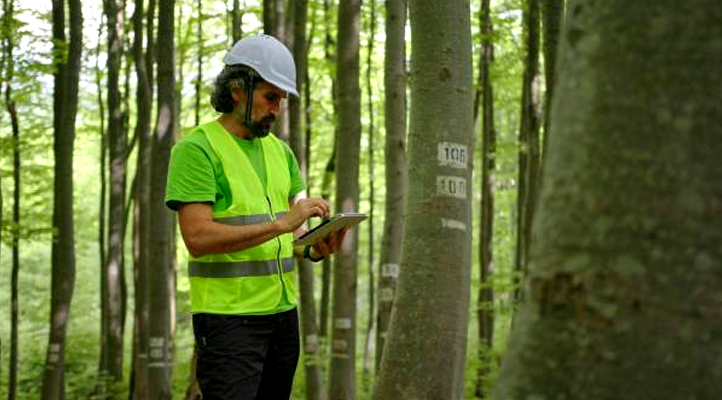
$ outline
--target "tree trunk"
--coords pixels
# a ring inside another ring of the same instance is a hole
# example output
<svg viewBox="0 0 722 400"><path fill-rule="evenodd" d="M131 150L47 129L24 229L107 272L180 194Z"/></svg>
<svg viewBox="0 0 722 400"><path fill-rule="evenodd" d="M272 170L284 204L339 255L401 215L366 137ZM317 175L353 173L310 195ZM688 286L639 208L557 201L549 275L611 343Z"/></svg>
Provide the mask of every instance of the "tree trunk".
<svg viewBox="0 0 722 400"><path fill-rule="evenodd" d="M11 121L12 134L13 174L13 208L12 243L11 248L12 256L10 289L11 293L11 324L9 372L8 385L8 400L14 400L17 395L19 306L19 276L20 262L19 258L20 216L21 167L20 160L20 132L16 104L12 94L12 85L15 62L13 58L13 50L14 46L11 27L13 23L14 6L12 0L4 0L2 21L3 29L3 56L5 63L4 67L5 89L5 105ZM52 7L56 7L55 1Z"/></svg>
<svg viewBox="0 0 722 400"><path fill-rule="evenodd" d="M306 398L310 400L317 400L324 399L324 392L320 359L320 352L316 308L314 296L314 281L313 266L309 261L302 259L297 259L297 266L299 270L299 280L301 295L301 327L306 385ZM297 70L297 91L302 92L307 84L304 79L307 71L307 46L305 33L307 17L307 0L294 0L293 52ZM301 99L291 96L289 100L290 132L290 144L298 160L302 175L308 179L308 164L305 154L304 136L302 122L303 111Z"/></svg>
<svg viewBox="0 0 722 400"><path fill-rule="evenodd" d="M527 399L531 397L550 399L702 399L719 397L722 383L718 349L721 336L722 282L720 278L722 230L722 181L719 170L722 130L718 120L722 109L720 63L722 48L708 38L722 38L722 7L714 0L656 1L651 9L648 3L616 0L599 2L571 1L562 46L551 123L554 140L550 142L540 206L533 232L530 272L526 280L526 295L512 333L495 394L498 399Z"/></svg>
<svg viewBox="0 0 722 400"><path fill-rule="evenodd" d="M137 112L135 135L138 139L138 147L134 195L135 201L133 224L134 228L134 325L133 334L134 342L131 388L131 400L141 400L146 398L148 387L148 307L149 299L148 286L149 255L151 207L150 188L151 184L150 177L152 92L149 76L153 68L151 52L152 42L152 24L148 24L147 51L143 51L143 33L144 8L143 0L136 0L133 21L134 36L133 51L137 80L136 96ZM148 6L148 21L154 14L154 1Z"/></svg>
<svg viewBox="0 0 722 400"><path fill-rule="evenodd" d="M328 317L330 306L330 298L332 274L332 267L331 258L325 258L322 264L322 289L320 311L320 320L319 329L321 338L328 338ZM335 130L333 148L332 152L325 166L321 190L322 196L325 200L330 201L331 195L330 190L335 178L336 168L336 155L338 130ZM331 33L331 0L324 0L323 4L324 14L324 24L326 28L324 44L324 57L329 66L333 64L335 59L332 48L335 45ZM338 111L338 107L336 103L336 80L335 76L331 76L332 97L333 99L332 104L334 120L337 120Z"/></svg>
<svg viewBox="0 0 722 400"><path fill-rule="evenodd" d="M68 0L70 41L67 43L68 55L66 62L59 61L56 66L54 95L54 152L55 156L53 226L55 232L52 244L51 256L52 262L50 326L48 346L42 385L42 399L64 399L65 341L71 301L75 282L75 263L73 201L73 150L78 99L78 92L82 43L82 34L83 20L80 0ZM55 45L65 49L65 2L56 0L53 4L53 36Z"/></svg>
<svg viewBox="0 0 722 400"><path fill-rule="evenodd" d="M457 399L463 396L471 264L471 168L470 157L474 154L473 93L469 3L462 0L435 2L411 0L409 4L412 36L412 79L409 148L409 182L415 182L408 187L403 245L403 258L391 323L373 399Z"/></svg>
<svg viewBox="0 0 722 400"><path fill-rule="evenodd" d="M106 238L106 225L107 197L106 193L107 187L106 175L107 137L105 130L105 106L103 96L102 72L100 67L101 43L104 24L101 16L98 28L97 43L95 65L95 82L98 89L97 97L99 120L100 124L99 129L100 136L99 163L100 188L98 220L98 239L99 257L101 269L105 266L107 245ZM101 273L100 285L101 289L101 296L104 297L103 287L104 275ZM103 327L104 321L101 321L101 336L104 331Z"/></svg>
<svg viewBox="0 0 722 400"><path fill-rule="evenodd" d="M491 16L491 0L482 0L481 17L482 50L480 56L480 72L479 76L482 101L482 163L479 248L480 282L477 311L479 348L478 358L479 364L475 393L478 398L487 398L486 382L491 371L493 341L494 321L494 294L492 281L493 267L494 184L496 134L495 129L493 91L491 83L490 71L494 56L493 37L493 28Z"/></svg>
<svg viewBox="0 0 722 400"><path fill-rule="evenodd" d="M369 120L367 156L369 193L369 206L367 230L368 236L368 248L367 257L369 277L368 282L368 316L362 368L363 372L362 378L365 385L369 385L372 383L369 377L374 362L372 356L374 352L375 338L373 334L374 326L375 287L376 281L374 274L374 197L375 193L374 180L374 154L375 148L374 137L375 123L372 74L376 21L376 5L375 0L370 0L369 5L370 9L369 24L369 36L367 45L366 76L366 83L368 102L368 116Z"/></svg>
<svg viewBox="0 0 722 400"><path fill-rule="evenodd" d="M108 251L101 275L104 279L101 300L102 307L103 329L101 345L101 377L106 377L112 381L121 381L123 373L123 344L125 312L124 298L122 294L124 284L124 269L123 242L125 223L126 173L127 159L126 155L127 141L127 134L124 128L119 78L123 48L123 11L114 0L104 0L103 5L108 27L107 96L109 117L108 130L110 191L109 202L108 237Z"/></svg>
<svg viewBox="0 0 722 400"><path fill-rule="evenodd" d="M386 94L384 106L386 135L385 142L385 178L386 192L384 230L381 247L378 288L376 356L376 369L378 373L387 335L401 258L401 243L403 232L404 196L406 189L406 164L405 155L407 122L406 115L406 59L405 32L407 17L407 0L390 0L386 3L386 29L384 82Z"/></svg>
<svg viewBox="0 0 722 400"><path fill-rule="evenodd" d="M543 44L545 75L545 82L544 119L544 138L542 146L542 161L545 157L549 139L549 129L550 113L555 82L555 76L557 57L557 52L559 45L559 36L561 27L561 23L564 13L564 0L542 0L542 8Z"/></svg>
<svg viewBox="0 0 722 400"><path fill-rule="evenodd" d="M161 400L170 399L172 395L171 386L172 348L173 298L175 294L173 239L173 216L162 201L153 201L150 210L151 229L149 262L153 267L148 269L148 293L152 293L153 297L148 306L149 317L148 398L152 400ZM174 0L159 0L157 52L158 68L157 91L158 95L156 124L152 147L151 176L151 199L164 199L170 150L177 130L177 118L175 105L174 52Z"/></svg>
<svg viewBox="0 0 722 400"><path fill-rule="evenodd" d="M349 0L340 3L338 13L338 47L336 68L338 83L338 139L336 143L337 168L335 209L337 213L346 212L357 212L359 208L359 185L360 125L359 46L359 30L360 0ZM333 267L332 334L332 347L330 369L329 398L336 400L355 400L356 309L358 228L347 232L343 245L336 254Z"/></svg>
<svg viewBox="0 0 722 400"><path fill-rule="evenodd" d="M202 0L197 0L196 6L197 8L197 50L197 76L195 80L195 105L194 109L195 113L194 127L200 125L201 90L202 86L203 74L202 63L203 65L203 49L204 47L202 26L203 20L203 13Z"/></svg>
<svg viewBox="0 0 722 400"><path fill-rule="evenodd" d="M263 0L263 29L264 33L274 36L283 42L285 38L284 20L285 2L284 0Z"/></svg>
<svg viewBox="0 0 722 400"><path fill-rule="evenodd" d="M242 25L242 21L244 12L245 4L241 8L239 0L233 0L232 19L232 38L233 44L239 40L240 40L243 35Z"/></svg>
<svg viewBox="0 0 722 400"><path fill-rule="evenodd" d="M539 0L525 0L523 15L526 55L523 80L521 122L519 137L519 156L517 210L517 235L515 259L515 268L519 282L526 273L527 267L528 250L530 241L533 210L536 199L538 176L540 167L539 122ZM519 301L521 294L521 283L515 291L515 298Z"/></svg>

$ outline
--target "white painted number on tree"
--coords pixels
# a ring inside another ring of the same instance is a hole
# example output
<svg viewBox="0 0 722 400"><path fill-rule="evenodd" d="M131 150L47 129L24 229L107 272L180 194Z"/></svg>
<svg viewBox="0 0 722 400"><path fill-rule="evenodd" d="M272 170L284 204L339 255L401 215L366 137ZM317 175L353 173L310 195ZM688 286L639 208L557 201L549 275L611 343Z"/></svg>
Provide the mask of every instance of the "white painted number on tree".
<svg viewBox="0 0 722 400"><path fill-rule="evenodd" d="M467 168L467 145L447 142L440 142L438 146L438 160L440 166L448 166L454 168L459 168L463 169Z"/></svg>
<svg viewBox="0 0 722 400"><path fill-rule="evenodd" d="M462 199L466 199L466 182L465 178L452 176L437 176L437 195Z"/></svg>

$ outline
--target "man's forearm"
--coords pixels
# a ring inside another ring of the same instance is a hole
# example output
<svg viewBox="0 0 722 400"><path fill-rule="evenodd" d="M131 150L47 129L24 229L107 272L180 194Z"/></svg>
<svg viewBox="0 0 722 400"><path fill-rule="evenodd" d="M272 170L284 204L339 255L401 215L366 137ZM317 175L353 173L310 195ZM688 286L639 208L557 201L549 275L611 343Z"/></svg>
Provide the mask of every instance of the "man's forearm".
<svg viewBox="0 0 722 400"><path fill-rule="evenodd" d="M206 223L195 231L188 234L184 238L189 251L194 257L199 257L207 254L224 253L228 253L243 250L261 244L282 234L286 233L278 221L272 221L261 223L241 226L229 225L213 222Z"/></svg>

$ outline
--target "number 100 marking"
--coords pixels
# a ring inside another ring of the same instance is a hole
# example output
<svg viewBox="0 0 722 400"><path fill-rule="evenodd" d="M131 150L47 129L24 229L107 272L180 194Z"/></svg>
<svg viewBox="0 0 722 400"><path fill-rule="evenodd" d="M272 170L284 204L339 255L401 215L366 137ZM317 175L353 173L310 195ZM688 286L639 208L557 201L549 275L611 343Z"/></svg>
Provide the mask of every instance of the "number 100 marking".
<svg viewBox="0 0 722 400"><path fill-rule="evenodd" d="M465 178L461 177L451 176L437 176L437 195L462 199L466 199L467 195L466 190L466 182Z"/></svg>

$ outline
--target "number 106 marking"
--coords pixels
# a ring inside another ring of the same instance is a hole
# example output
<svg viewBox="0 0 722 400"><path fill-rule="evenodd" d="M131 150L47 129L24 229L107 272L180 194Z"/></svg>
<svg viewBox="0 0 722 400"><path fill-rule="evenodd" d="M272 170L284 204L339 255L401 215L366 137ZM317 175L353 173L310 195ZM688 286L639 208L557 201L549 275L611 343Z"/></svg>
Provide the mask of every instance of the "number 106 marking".
<svg viewBox="0 0 722 400"><path fill-rule="evenodd" d="M453 176L437 176L437 195L462 199L466 199L466 182L465 178Z"/></svg>

